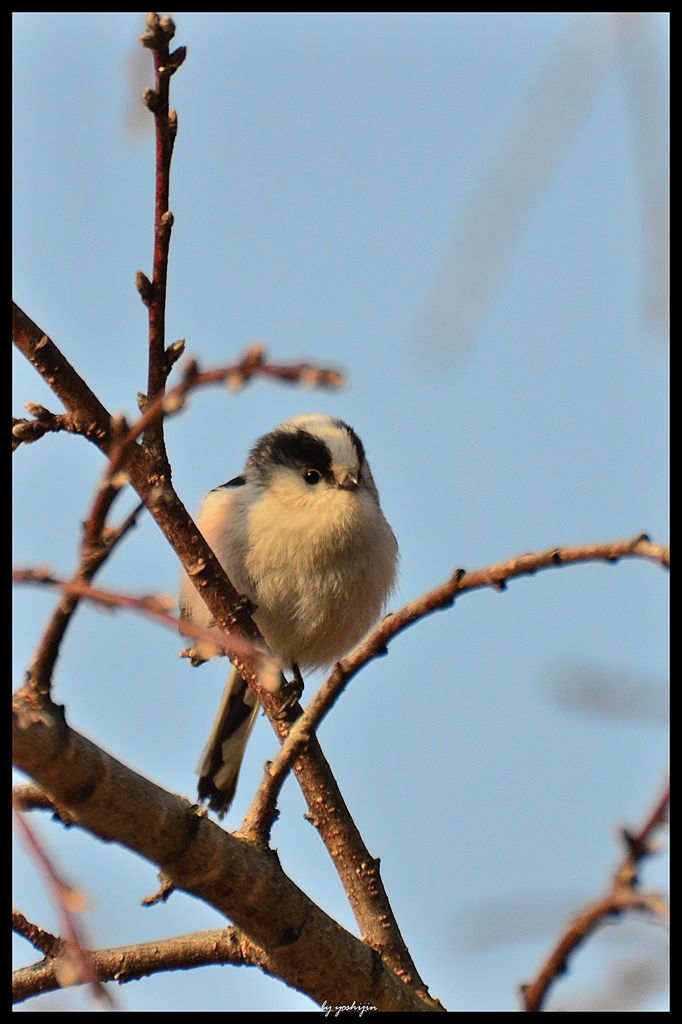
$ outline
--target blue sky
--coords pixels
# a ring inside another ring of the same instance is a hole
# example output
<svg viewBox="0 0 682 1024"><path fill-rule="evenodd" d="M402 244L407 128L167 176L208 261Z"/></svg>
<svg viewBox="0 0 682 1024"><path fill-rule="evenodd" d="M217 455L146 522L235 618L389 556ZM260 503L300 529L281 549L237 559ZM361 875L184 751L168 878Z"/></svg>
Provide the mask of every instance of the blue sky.
<svg viewBox="0 0 682 1024"><path fill-rule="evenodd" d="M668 540L668 365L666 309L667 15L616 23L610 14L177 14L177 44L188 45L188 60L171 84L179 125L171 182L173 227L167 330L207 367L230 362L253 340L264 340L275 361L309 360L345 369L350 386L338 395L258 383L238 394L205 390L166 429L177 491L190 509L209 488L237 473L254 438L295 413L322 410L346 418L363 438L402 557L397 607L441 582L458 566L473 568L544 547L621 538L643 531ZM432 991L452 1010L515 1010L517 985L530 978L571 913L601 893L619 854L616 828L640 821L660 790L667 766L668 578L650 563L568 567L513 583L505 593L476 593L414 627L355 679L321 729L320 739L371 852L381 857L384 881L413 957ZM146 377L146 316L133 285L136 269L151 270L154 153L148 115L137 98L149 81L151 58L137 44L142 14L14 14L14 298L53 338L111 410L133 414ZM193 796L193 770L219 699L225 666L189 669L174 635L133 618L81 608L63 648L54 682L73 726L168 789ZM88 895L87 932L92 945L109 946L222 925L215 912L184 895L150 911L137 903L157 885L152 867L127 853L41 820L35 824L66 873ZM80 525L102 469L101 455L78 438L55 435L14 455L15 562L73 571ZM310 1001L253 971L209 968L132 983L115 993L125 1010L313 1010ZM638 969L652 991L636 1008L666 1009L657 981L666 959L666 937L658 925L628 921L591 939L556 989L550 1009L595 1006L609 981ZM273 837L286 870L325 910L355 930L341 887L290 779ZM141 593L175 591L179 571L172 552L150 521L144 521L99 578L103 585ZM16 685L55 599L26 589L15 594ZM45 928L56 928L53 909L23 850L15 858L16 906ZM228 827L237 827L275 742L268 725L257 723ZM13 415L28 401L59 406L22 357L16 356ZM82 992L43 997L44 1009L88 1009ZM645 883L665 888L666 856L646 868ZM607 714L594 711L607 690L619 707ZM32 961L28 945L17 939L17 963ZM580 682L589 698L565 697Z"/></svg>

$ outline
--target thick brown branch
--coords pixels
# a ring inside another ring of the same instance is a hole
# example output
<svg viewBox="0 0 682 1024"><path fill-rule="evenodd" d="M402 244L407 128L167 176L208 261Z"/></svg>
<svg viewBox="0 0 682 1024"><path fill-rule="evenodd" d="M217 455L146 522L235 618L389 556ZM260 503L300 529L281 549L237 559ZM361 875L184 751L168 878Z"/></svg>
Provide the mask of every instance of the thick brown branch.
<svg viewBox="0 0 682 1024"><path fill-rule="evenodd" d="M378 960L375 952L328 917L283 873L275 854L227 834L197 809L138 775L68 727L59 709L47 702L39 709L19 693L14 699L13 733L15 765L30 774L58 804L68 806L79 826L105 840L119 842L157 865L174 886L203 899L231 919L258 948L268 951L270 972L317 1001L341 1004L354 998L384 1010L433 1010L433 1001L424 999Z"/></svg>
<svg viewBox="0 0 682 1024"><path fill-rule="evenodd" d="M596 928L624 912L631 911L641 911L665 918L667 914L667 905L664 899L657 894L642 892L637 889L639 868L643 859L655 852L650 841L654 833L666 820L669 801L669 790L667 786L665 792L637 834L633 835L623 829L626 851L625 855L614 873L609 892L575 917L549 955L532 983L522 986L521 991L525 1012L538 1012L542 1009L550 988L560 976L566 972L569 959Z"/></svg>
<svg viewBox="0 0 682 1024"><path fill-rule="evenodd" d="M120 984L167 971L192 969L202 966L215 965L256 966L269 975L269 956L253 944L235 927L228 928L189 934L126 946L93 950L90 955L101 981L116 981ZM58 963L54 958L61 948L61 940L51 936L55 946L45 950L46 956L42 961L14 971L12 981L13 1002L20 1002L28 998L63 987Z"/></svg>
<svg viewBox="0 0 682 1024"><path fill-rule="evenodd" d="M428 992L420 979L402 939L379 874L379 862L370 855L352 819L318 743L315 739L295 770L303 776L302 783L310 811L310 818L330 850L354 911L363 929L363 935L386 959L387 963L409 984L426 997ZM129 607L177 629L178 621L160 606L157 598L136 598L95 589L76 582L65 583L31 570L15 570L13 576L17 582L31 582L63 588L69 594L73 593L112 607ZM287 728L282 716L283 696L258 683L259 697L276 731ZM254 652L241 637L230 637L225 640L226 648L235 660L254 664ZM215 636L188 624L184 631L215 644ZM261 682L268 677L267 669L260 673ZM257 837L247 833L244 837L252 841ZM292 713L301 713L297 704ZM344 835L345 843L338 841Z"/></svg>

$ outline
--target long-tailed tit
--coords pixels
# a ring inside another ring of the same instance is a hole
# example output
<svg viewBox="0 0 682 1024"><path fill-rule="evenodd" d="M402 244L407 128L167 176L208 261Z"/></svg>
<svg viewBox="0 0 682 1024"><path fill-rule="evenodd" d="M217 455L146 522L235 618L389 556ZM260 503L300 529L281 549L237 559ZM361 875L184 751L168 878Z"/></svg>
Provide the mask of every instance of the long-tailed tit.
<svg viewBox="0 0 682 1024"><path fill-rule="evenodd" d="M379 617L395 584L398 558L397 541L381 510L378 493L359 437L347 423L323 414L306 414L290 419L256 441L249 454L242 474L211 491L205 498L195 521L237 590L256 607L252 617L283 671L292 670L298 679L302 670L328 667L358 642ZM197 769L199 797L222 816L233 799L244 751L259 708L254 693L232 668L216 721ZM182 617L205 629L213 625L210 613L189 579L183 576L179 602ZM198 658L216 653L199 643L193 649Z"/></svg>

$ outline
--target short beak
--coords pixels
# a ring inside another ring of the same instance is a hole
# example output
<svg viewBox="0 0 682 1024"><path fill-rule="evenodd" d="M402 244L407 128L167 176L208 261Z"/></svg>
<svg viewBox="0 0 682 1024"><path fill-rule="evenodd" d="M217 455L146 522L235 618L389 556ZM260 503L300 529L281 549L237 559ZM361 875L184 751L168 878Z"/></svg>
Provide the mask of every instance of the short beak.
<svg viewBox="0 0 682 1024"><path fill-rule="evenodd" d="M353 491L356 490L359 484L358 475L353 472L347 472L338 483L339 488L349 491Z"/></svg>

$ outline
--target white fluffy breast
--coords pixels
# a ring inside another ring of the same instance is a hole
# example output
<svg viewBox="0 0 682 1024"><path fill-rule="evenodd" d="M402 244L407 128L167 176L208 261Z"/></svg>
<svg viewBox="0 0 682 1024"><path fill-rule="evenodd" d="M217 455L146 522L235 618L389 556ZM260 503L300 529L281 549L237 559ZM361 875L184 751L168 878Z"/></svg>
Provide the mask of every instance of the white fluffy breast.
<svg viewBox="0 0 682 1024"><path fill-rule="evenodd" d="M382 512L369 468L363 459L360 440L341 423L321 414L311 414L290 419L283 427L307 431L324 442L332 459L332 472L309 487L305 481L305 468L280 462L247 464L245 484L220 488L208 494L195 521L238 592L247 596L256 607L254 619L265 639L284 669L295 663L306 669L328 666L355 645L379 618L395 585L398 553L396 540ZM211 625L210 613L187 577L183 579L180 602L185 616L206 627ZM345 470L359 474L359 486L351 489L340 486Z"/></svg>
<svg viewBox="0 0 682 1024"><path fill-rule="evenodd" d="M360 640L380 615L395 584L398 545L389 526L374 499L364 491L350 493L330 488L314 496L292 492L284 478L279 486L276 479L249 510L246 571L253 582L258 608L254 618L271 648L285 666L295 662L302 668L322 667L333 662Z"/></svg>

